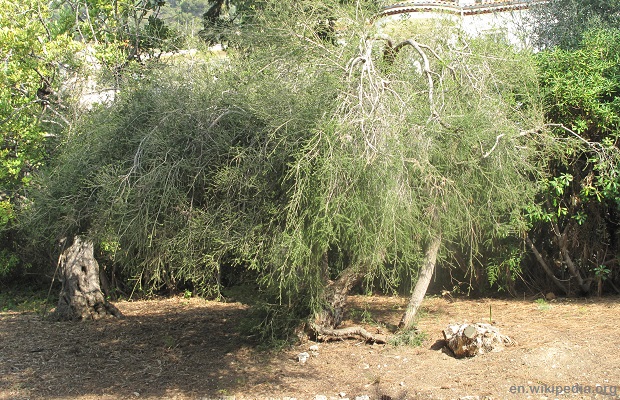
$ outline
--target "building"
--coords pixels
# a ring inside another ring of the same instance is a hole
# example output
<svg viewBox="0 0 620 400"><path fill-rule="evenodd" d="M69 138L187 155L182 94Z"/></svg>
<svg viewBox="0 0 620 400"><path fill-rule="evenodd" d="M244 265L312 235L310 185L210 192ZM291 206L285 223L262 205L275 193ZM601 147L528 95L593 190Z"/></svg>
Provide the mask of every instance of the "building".
<svg viewBox="0 0 620 400"><path fill-rule="evenodd" d="M528 36L527 19L529 9L533 4L540 3L542 0L516 0L512 1L500 0L424 0L422 1L411 1L389 4L384 7L379 15L379 23L384 24L393 21L412 19L444 18L458 24L465 33L473 36L500 33L506 36L510 42L519 45L526 45Z"/></svg>

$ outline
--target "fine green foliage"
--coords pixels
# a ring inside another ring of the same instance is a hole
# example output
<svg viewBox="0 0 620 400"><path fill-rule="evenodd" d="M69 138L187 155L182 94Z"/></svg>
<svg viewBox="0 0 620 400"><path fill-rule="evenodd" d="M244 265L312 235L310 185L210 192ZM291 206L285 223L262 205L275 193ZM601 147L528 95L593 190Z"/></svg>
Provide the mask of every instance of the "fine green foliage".
<svg viewBox="0 0 620 400"><path fill-rule="evenodd" d="M297 322L325 308L328 283L346 269L356 269L369 281L395 288L402 276L416 276L427 240L439 234L443 239L442 257L448 259L451 251L465 252L474 260L484 248L492 248L496 241L521 232L525 226L522 211L539 190L535 182L547 157L531 54L517 51L501 41L456 39L432 31L384 59L385 38L364 28L364 17L355 6L333 9L349 17L338 44L324 38L316 28L317 9L304 2L266 6L252 21L263 19L262 30L250 29L239 34L245 40L225 60L199 59L169 68L152 68L132 87L128 84L113 106L88 113L71 130L51 168L40 177L23 225L34 244L51 248L51 240L87 233L124 272L134 277L137 288L154 289L191 281L197 294L219 296L223 269L238 268L258 278L262 307L256 307L261 338L278 338L282 330L290 334Z"/></svg>
<svg viewBox="0 0 620 400"><path fill-rule="evenodd" d="M133 90L129 85L115 105L88 115L71 131L52 169L40 180L41 190L33 195L33 205L24 218L24 229L31 230L34 245L88 231L128 275L137 276L136 286L146 284L146 288L172 286L183 280L192 282L200 294L218 294L221 267L241 264L250 270L259 268L281 225L286 189L284 177L292 153L302 145L319 118L328 112L338 86L333 83L333 67L318 69L315 57L304 62L285 53L281 59L265 61L265 54L257 51L249 59L232 57L227 61L199 59L184 65L152 70ZM289 51L294 54L297 50L292 45Z"/></svg>

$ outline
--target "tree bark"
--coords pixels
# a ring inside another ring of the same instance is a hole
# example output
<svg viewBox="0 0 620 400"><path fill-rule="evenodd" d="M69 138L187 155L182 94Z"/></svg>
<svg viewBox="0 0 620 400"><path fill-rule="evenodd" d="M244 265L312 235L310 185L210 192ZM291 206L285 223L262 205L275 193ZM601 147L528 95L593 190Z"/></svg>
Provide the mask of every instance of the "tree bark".
<svg viewBox="0 0 620 400"><path fill-rule="evenodd" d="M352 287L361 281L365 275L365 269L351 266L341 272L340 276L334 281L329 282L325 295L326 307L315 316L315 324L323 327L336 328L342 323L347 296Z"/></svg>
<svg viewBox="0 0 620 400"><path fill-rule="evenodd" d="M406 331L414 328L416 314L423 301L435 269L437 257L441 243L441 236L438 235L432 239L428 246L425 257L424 264L406 310L400 322L399 327L402 330Z"/></svg>
<svg viewBox="0 0 620 400"><path fill-rule="evenodd" d="M60 270L62 287L58 304L52 318L59 320L93 320L108 316L122 317L119 310L105 299L100 287L99 274L99 266L94 257L93 243L76 236L72 245L64 251L60 258Z"/></svg>
<svg viewBox="0 0 620 400"><path fill-rule="evenodd" d="M563 283L556 277L551 269L547 263L534 244L528 236L526 236L526 241L528 245L534 254L538 262L541 266L545 272L551 279L558 288L568 295L569 291Z"/></svg>
<svg viewBox="0 0 620 400"><path fill-rule="evenodd" d="M373 343L386 343L386 337L378 333L372 333L363 328L358 326L342 328L337 328L343 321L347 297L353 286L361 282L367 272L366 268L350 266L341 272L340 276L334 281L328 281L325 296L325 307L319 312L315 314L314 320L307 324L316 340L324 341L339 340L343 340L349 338L354 338ZM324 260L323 268L327 268L327 260Z"/></svg>

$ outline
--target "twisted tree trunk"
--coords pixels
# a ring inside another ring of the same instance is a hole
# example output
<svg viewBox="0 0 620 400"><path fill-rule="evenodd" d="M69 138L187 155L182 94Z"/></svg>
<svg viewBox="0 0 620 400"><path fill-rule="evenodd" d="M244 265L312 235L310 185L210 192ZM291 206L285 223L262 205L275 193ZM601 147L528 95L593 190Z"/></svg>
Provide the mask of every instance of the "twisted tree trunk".
<svg viewBox="0 0 620 400"><path fill-rule="evenodd" d="M342 323L348 294L355 285L361 282L365 275L366 269L362 267L350 266L341 272L340 276L334 281L329 281L325 293L325 307L319 312L315 314L314 319L310 324L310 328L316 339L321 341L340 340L348 338L355 338L369 342L380 343L385 343L386 339L383 335L371 333L359 326L343 328L337 328Z"/></svg>
<svg viewBox="0 0 620 400"><path fill-rule="evenodd" d="M123 316L119 310L105 299L100 287L99 274L99 266L94 257L93 243L76 236L72 245L64 251L60 258L59 263L62 285L59 301L55 311L52 317L58 320L95 320L109 315L117 317Z"/></svg>

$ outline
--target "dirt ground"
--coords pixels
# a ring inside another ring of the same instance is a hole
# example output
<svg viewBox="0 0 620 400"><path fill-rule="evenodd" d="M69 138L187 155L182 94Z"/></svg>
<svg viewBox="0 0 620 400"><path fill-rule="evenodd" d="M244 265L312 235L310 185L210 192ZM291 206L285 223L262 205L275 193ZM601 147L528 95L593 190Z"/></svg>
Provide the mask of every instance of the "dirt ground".
<svg viewBox="0 0 620 400"><path fill-rule="evenodd" d="M620 296L600 299L559 299L549 302L528 300L460 299L427 298L418 326L427 335L421 347L370 345L353 340L318 344L319 350L304 365L297 361L296 354L310 350L311 342L278 352L261 352L248 344L234 329L248 308L240 303L222 303L180 298L160 300L116 303L126 318L83 323L50 322L33 313L0 312L0 399L242 399L399 399L546 399L581 398L620 399L620 336L617 331L620 320ZM451 322L488 322L490 305L495 326L519 343L503 351L465 359L457 359L433 345L442 338L442 330ZM403 298L358 296L352 298L351 318L367 322L368 330L379 329L373 322L397 324L407 300ZM570 386L568 394L558 387Z"/></svg>

